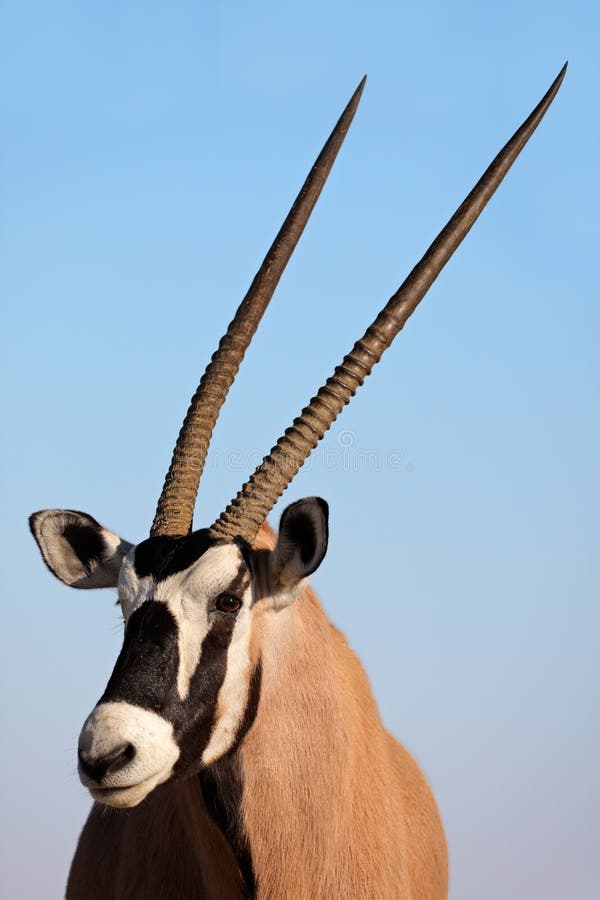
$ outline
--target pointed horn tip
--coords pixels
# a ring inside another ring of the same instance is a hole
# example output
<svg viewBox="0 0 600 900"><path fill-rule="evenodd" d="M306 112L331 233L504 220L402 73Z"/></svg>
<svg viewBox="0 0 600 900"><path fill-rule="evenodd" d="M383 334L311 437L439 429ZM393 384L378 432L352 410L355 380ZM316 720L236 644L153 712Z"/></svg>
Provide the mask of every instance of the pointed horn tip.
<svg viewBox="0 0 600 900"><path fill-rule="evenodd" d="M365 74L359 83L357 87L351 97L349 101L347 106L347 110L355 110L362 96L367 79L367 75Z"/></svg>
<svg viewBox="0 0 600 900"><path fill-rule="evenodd" d="M554 81L553 86L556 86L557 90L561 84L566 74L568 66L568 59L562 67Z"/></svg>
<svg viewBox="0 0 600 900"><path fill-rule="evenodd" d="M566 73L568 64L568 60L563 66L538 104L532 112L521 128L525 130L529 125L529 135L533 132L543 117L554 100L560 88Z"/></svg>
<svg viewBox="0 0 600 900"><path fill-rule="evenodd" d="M537 111L540 115L540 117L544 115L548 108L555 98L560 88L566 73L568 64L568 60L563 66L540 101L536 109L532 114L532 118Z"/></svg>

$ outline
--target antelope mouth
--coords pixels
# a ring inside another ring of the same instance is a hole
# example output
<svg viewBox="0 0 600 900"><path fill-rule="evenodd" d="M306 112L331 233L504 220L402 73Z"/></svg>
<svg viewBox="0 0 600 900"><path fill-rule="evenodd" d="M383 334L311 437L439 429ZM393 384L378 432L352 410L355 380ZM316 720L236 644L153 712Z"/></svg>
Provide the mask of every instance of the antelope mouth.
<svg viewBox="0 0 600 900"><path fill-rule="evenodd" d="M165 719L150 711L123 701L108 701L99 704L85 722L79 740L79 778L96 802L115 807L129 807L137 805L156 787L169 779L180 752L174 738L172 725Z"/></svg>
<svg viewBox="0 0 600 900"><path fill-rule="evenodd" d="M141 802L159 785L168 779L170 771L156 774L130 785L86 785L95 802L115 808L128 808L136 806Z"/></svg>

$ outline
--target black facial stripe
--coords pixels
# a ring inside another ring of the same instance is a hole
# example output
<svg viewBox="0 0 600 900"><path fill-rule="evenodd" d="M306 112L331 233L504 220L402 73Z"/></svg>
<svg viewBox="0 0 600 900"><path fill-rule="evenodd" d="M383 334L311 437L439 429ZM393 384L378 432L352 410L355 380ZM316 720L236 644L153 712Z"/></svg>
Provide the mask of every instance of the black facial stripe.
<svg viewBox="0 0 600 900"><path fill-rule="evenodd" d="M148 600L132 613L126 625L123 645L104 693L99 702L124 701L150 710L172 720L171 711L173 696L177 697L177 677L179 665L178 626L172 614L164 603Z"/></svg>
<svg viewBox="0 0 600 900"><path fill-rule="evenodd" d="M180 719L175 723L176 737L180 732L186 737L183 742L179 741L181 753L174 770L176 775L188 775L197 770L201 754L207 745L215 722L215 716L219 691L225 678L227 663L227 653L236 621L235 617L217 614L202 643L199 662L190 682L189 691L185 701L180 702Z"/></svg>

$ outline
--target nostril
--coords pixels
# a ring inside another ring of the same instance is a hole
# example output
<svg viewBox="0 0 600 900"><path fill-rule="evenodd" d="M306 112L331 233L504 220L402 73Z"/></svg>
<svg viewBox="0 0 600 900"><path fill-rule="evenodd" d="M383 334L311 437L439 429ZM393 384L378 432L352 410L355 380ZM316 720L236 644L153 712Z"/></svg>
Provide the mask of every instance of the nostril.
<svg viewBox="0 0 600 900"><path fill-rule="evenodd" d="M135 749L133 745L128 743L118 750L114 751L108 763L105 774L113 774L126 766L135 757Z"/></svg>
<svg viewBox="0 0 600 900"><path fill-rule="evenodd" d="M123 756L126 760L128 762L132 760L135 757L136 753L135 747L131 744L127 744L123 752Z"/></svg>
<svg viewBox="0 0 600 900"><path fill-rule="evenodd" d="M101 757L95 757L89 752L79 749L78 756L80 770L89 778L99 783L108 774L114 774L129 764L129 763L135 756L135 748L132 744L128 743L116 748L109 753Z"/></svg>

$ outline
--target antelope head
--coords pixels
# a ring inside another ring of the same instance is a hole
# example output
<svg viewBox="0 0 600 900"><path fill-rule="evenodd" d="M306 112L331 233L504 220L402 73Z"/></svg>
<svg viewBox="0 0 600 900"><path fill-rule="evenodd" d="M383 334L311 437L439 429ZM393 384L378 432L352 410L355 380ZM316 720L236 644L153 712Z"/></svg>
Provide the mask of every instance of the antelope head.
<svg viewBox="0 0 600 900"><path fill-rule="evenodd" d="M45 510L32 515L30 526L48 568L66 584L80 588L117 587L125 624L123 645L105 691L84 724L78 748L80 778L96 800L117 807L134 806L163 781L190 777L226 754L240 742L252 721L260 689L260 649L251 639L259 616L278 616L300 596L309 578L325 557L328 535L328 509L325 501L313 497L292 504L283 513L275 549L256 549L254 541L267 515L309 455L396 336L480 214L554 99L565 73L566 65L538 105L506 144L405 281L220 516L209 528L192 531L193 512L208 445L217 416L253 335L320 192L356 110L365 80L359 85L316 162L277 237L202 378L183 423L148 539L134 546L83 513L70 510Z"/></svg>

